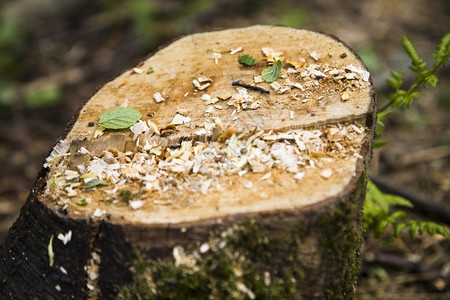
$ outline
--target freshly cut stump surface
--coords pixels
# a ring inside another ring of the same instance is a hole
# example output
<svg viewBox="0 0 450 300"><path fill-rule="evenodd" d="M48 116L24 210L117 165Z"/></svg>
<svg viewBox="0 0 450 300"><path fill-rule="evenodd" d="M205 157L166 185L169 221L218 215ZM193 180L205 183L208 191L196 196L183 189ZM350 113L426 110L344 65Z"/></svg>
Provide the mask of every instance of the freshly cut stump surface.
<svg viewBox="0 0 450 300"><path fill-rule="evenodd" d="M359 268L358 250L361 244L360 221L374 126L375 97L369 73L357 55L338 39L327 35L284 27L255 26L246 28L195 34L181 38L162 48L138 65L100 88L83 106L51 153L20 215L0 250L0 298L29 298L44 296L48 299L130 297L137 294L153 297L235 298L262 299L266 297L297 298L347 298L353 295ZM99 116L118 107L130 107L140 112L142 118L127 129L105 129L99 125ZM273 83L265 82L261 75L275 70L278 60L283 62L281 70ZM257 64L250 66L239 63L238 58L250 54Z"/></svg>

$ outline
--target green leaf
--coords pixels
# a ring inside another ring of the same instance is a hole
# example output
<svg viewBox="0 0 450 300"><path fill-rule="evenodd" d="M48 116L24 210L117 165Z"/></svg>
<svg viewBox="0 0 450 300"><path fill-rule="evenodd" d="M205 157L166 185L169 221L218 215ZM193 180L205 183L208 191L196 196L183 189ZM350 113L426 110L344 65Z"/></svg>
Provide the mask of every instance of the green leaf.
<svg viewBox="0 0 450 300"><path fill-rule="evenodd" d="M49 266L52 267L54 263L54 254L52 244L54 236L55 235L51 235L50 240L48 246L48 252L49 262Z"/></svg>
<svg viewBox="0 0 450 300"><path fill-rule="evenodd" d="M104 186L109 185L109 182L103 180L97 179L93 179L89 181L85 184L85 189L90 189L99 186Z"/></svg>
<svg viewBox="0 0 450 300"><path fill-rule="evenodd" d="M151 74L155 71L154 70L150 68L147 72L147 74Z"/></svg>
<svg viewBox="0 0 450 300"><path fill-rule="evenodd" d="M388 141L374 141L374 148L381 148L388 144L390 142Z"/></svg>
<svg viewBox="0 0 450 300"><path fill-rule="evenodd" d="M84 206L88 205L88 201L87 203L86 199L81 199L83 200L79 200L75 203L80 206Z"/></svg>
<svg viewBox="0 0 450 300"><path fill-rule="evenodd" d="M99 116L99 123L98 121L99 126L110 129L123 129L128 128L135 124L142 116L140 112L135 109L128 107L118 107L106 112Z"/></svg>
<svg viewBox="0 0 450 300"><path fill-rule="evenodd" d="M248 66L252 66L256 65L257 62L256 61L252 56L248 54L243 54L245 55L239 56L238 61L240 63Z"/></svg>
<svg viewBox="0 0 450 300"><path fill-rule="evenodd" d="M271 66L267 68L262 71L262 77L266 82L271 83L275 81L278 77L281 71L283 65L281 61L275 59L275 63Z"/></svg>

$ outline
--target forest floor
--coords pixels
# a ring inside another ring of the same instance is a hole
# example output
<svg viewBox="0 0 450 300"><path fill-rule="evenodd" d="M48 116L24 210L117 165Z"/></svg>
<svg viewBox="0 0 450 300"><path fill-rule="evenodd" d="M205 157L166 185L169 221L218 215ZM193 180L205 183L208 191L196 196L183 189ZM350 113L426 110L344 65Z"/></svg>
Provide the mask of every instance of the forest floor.
<svg viewBox="0 0 450 300"><path fill-rule="evenodd" d="M281 24L333 34L351 46L359 53L370 69L380 104L387 102L387 96L391 91L385 81L391 70L405 69L410 62L401 45L401 39L404 34L410 39L427 62L432 63L431 56L440 40L450 29L450 2L446 0L376 0L372 1L330 0L278 1L256 0L198 0L186 2L181 0L149 1L139 0L122 1L51 0L5 0L0 2L0 243L17 216L45 159L71 117L88 97L100 86L124 71L134 66L156 48L181 35L221 28L231 28L259 24ZM388 116L385 121L386 127L384 138L390 144L375 152L371 174L381 176L398 186L450 207L450 70L446 69L437 74L440 80L436 89L426 89L410 110ZM388 236L374 240L372 232L368 232L363 252L363 266L356 294L356 299L450 299L450 246L446 240L438 236L420 236L413 240L405 233L397 240ZM413 210L408 217L449 223L448 219L435 219L430 215ZM406 85L414 80L412 73L406 73Z"/></svg>

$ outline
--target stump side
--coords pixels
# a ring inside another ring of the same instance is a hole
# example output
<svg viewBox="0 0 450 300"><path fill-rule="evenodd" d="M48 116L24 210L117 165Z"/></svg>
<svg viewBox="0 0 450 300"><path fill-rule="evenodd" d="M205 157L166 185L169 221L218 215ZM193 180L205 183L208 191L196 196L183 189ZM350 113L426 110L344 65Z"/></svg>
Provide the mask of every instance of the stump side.
<svg viewBox="0 0 450 300"><path fill-rule="evenodd" d="M0 246L0 299L35 299L42 296L46 299L84 299L86 292L86 281L87 275L84 269L92 248L91 241L92 231L88 220L75 220L64 217L64 214L47 207L36 198L37 190L33 189L21 211L20 215L8 233L7 237ZM72 237L69 243L65 244L58 238L59 234L65 235L69 233ZM54 262L50 266L49 244L54 254ZM34 188L38 187L43 183L38 181ZM52 243L50 240L53 235Z"/></svg>
<svg viewBox="0 0 450 300"><path fill-rule="evenodd" d="M120 299L128 299L132 296L138 295L151 297L175 297L182 295L201 298L229 296L236 299L246 297L259 299L266 297L277 299L351 299L355 292L361 258L359 250L363 241L361 227L361 210L366 181L364 173L359 179L354 193L348 197L340 199L331 206L300 215L291 213L267 216L243 216L213 224L211 222L192 227L175 226L159 230L149 235L147 228L146 240L139 239L139 251L130 251L133 280L119 284L106 274L110 268L105 264L105 276L101 276L104 287L109 287L109 291ZM127 228L115 225L114 235L124 236L123 241L127 240L125 232ZM127 235L136 235L139 228L133 228Z"/></svg>

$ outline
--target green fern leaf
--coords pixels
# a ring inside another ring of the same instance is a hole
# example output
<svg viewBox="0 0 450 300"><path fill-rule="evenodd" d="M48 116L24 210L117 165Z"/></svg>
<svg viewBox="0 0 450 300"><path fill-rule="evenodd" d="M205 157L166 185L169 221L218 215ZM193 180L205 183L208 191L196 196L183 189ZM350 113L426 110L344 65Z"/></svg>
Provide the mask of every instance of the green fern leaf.
<svg viewBox="0 0 450 300"><path fill-rule="evenodd" d="M412 240L413 238L414 240L416 232L417 228L417 223L413 222L409 225L409 234Z"/></svg>
<svg viewBox="0 0 450 300"><path fill-rule="evenodd" d="M394 224L395 228L395 234L399 235L402 230L409 227L409 233L411 238L415 238L417 231L421 235L423 235L426 229L427 233L430 235L438 234L443 236L450 242L450 236L445 227L439 224L433 222L423 221L416 221L412 220L414 221L402 222Z"/></svg>
<svg viewBox="0 0 450 300"><path fill-rule="evenodd" d="M397 224L395 227L394 234L395 237L398 237L400 233L403 229L407 227L407 224L405 223L399 223L401 224Z"/></svg>
<svg viewBox="0 0 450 300"><path fill-rule="evenodd" d="M413 204L408 200L402 197L396 195L384 194L383 195L383 196L388 205L392 205L411 208L413 207Z"/></svg>
<svg viewBox="0 0 450 300"><path fill-rule="evenodd" d="M382 125L380 126L384 126L384 125L381 120L386 116L390 114L391 113L393 112L391 111L385 111L381 112L378 112L377 115L377 124Z"/></svg>
<svg viewBox="0 0 450 300"><path fill-rule="evenodd" d="M406 36L403 36L402 40L402 44L403 44L405 50L412 60L412 63L410 67L411 70L417 73L419 73L425 70L427 65L426 64L423 60L418 54L411 42L410 42Z"/></svg>
<svg viewBox="0 0 450 300"><path fill-rule="evenodd" d="M426 224L425 222L420 222L419 225L418 230L420 235L423 235Z"/></svg>
<svg viewBox="0 0 450 300"><path fill-rule="evenodd" d="M450 32L443 37L438 45L436 50L432 55L432 57L437 61L435 62L440 62L440 64L445 65L450 56Z"/></svg>
<svg viewBox="0 0 450 300"><path fill-rule="evenodd" d="M398 219L404 218L406 214L405 213L404 211L400 210L394 212L389 216L388 220L389 218L390 223L394 223L397 222Z"/></svg>
<svg viewBox="0 0 450 300"><path fill-rule="evenodd" d="M437 85L438 80L437 76L433 74L430 75L425 77L424 80L424 86L426 86L428 84L432 86L434 88L436 88L436 83Z"/></svg>

